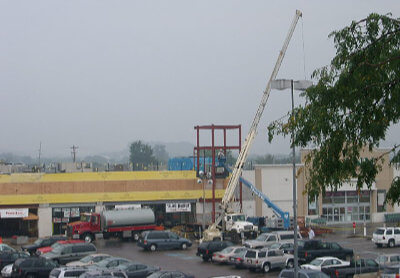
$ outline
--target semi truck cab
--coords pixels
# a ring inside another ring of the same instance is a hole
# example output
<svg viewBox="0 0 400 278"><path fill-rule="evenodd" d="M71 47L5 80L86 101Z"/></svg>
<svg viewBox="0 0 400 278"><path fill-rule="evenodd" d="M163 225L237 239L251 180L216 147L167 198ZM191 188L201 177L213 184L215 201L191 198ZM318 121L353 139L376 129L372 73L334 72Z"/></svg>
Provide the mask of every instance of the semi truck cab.
<svg viewBox="0 0 400 278"><path fill-rule="evenodd" d="M101 232L101 221L100 214L96 213L83 213L81 216L81 220L76 222L69 223L68 226L68 236L73 237L71 238L77 239L81 238L85 240L85 241L89 241L93 240L93 235L96 233ZM89 238L85 237L90 237L90 240Z"/></svg>

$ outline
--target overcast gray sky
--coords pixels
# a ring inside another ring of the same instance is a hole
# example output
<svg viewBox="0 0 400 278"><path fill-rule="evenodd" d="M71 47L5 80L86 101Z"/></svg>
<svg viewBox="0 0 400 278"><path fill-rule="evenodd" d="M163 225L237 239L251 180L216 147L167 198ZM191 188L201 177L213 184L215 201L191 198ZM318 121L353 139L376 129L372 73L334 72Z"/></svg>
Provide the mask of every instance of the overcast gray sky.
<svg viewBox="0 0 400 278"><path fill-rule="evenodd" d="M328 34L366 16L371 12L386 13L391 12L396 17L400 16L399 0L377 1L265 1L186 1L103 1L99 0L65 1L2 1L0 3L0 97L1 125L0 152L13 152L36 156L41 141L44 155L70 155L70 145L79 145L79 154L84 155L121 150L134 140L174 142L186 141L195 144L194 125L219 124L242 124L244 138L252 121L295 12L299 8L303 13L303 20L298 23L278 77L300 79L309 78L313 70L329 63L334 54L333 42L328 38ZM269 122L285 114L290 107L290 93L272 91L258 130L258 136L251 153L290 153L288 140L277 140L271 144L267 143L266 128ZM394 128L386 144L391 145L400 134L400 128ZM204 133L204 143L208 137ZM305 49L303 53L303 35Z"/></svg>

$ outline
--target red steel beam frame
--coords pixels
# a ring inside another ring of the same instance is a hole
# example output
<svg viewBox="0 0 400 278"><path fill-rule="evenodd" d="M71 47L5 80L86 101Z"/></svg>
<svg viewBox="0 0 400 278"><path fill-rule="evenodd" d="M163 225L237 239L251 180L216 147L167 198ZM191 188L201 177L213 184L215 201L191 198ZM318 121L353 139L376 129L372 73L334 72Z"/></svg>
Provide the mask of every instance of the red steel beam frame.
<svg viewBox="0 0 400 278"><path fill-rule="evenodd" d="M207 173L205 163L205 150L211 150L212 154L212 169L211 169L213 185L212 186L212 221L215 222L215 187L216 183L215 172L215 151L218 149L223 149L225 156L227 150L237 150L241 151L241 125L216 125L212 124L212 125L199 126L195 126L197 141L196 147L194 149L194 154L196 154L197 164L197 175L200 167L200 151L203 150L204 162L204 173ZM237 129L238 131L238 146L227 146L226 139L226 130L234 130ZM211 130L211 146L200 146L200 130ZM223 130L223 146L215 146L215 130ZM242 184L240 181L240 208L242 211Z"/></svg>

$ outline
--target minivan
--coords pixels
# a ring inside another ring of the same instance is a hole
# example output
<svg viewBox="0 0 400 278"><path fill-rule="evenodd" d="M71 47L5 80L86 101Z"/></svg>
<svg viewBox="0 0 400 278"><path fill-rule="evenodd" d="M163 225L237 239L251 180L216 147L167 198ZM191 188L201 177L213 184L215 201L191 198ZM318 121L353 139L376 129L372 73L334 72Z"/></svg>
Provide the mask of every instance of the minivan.
<svg viewBox="0 0 400 278"><path fill-rule="evenodd" d="M191 246L192 242L185 238L180 237L176 234L172 232L166 231L144 231L141 235L137 244L138 246L143 248L147 250L155 251L158 249L180 249L184 250Z"/></svg>
<svg viewBox="0 0 400 278"><path fill-rule="evenodd" d="M61 245L55 248L51 251L40 256L45 258L53 260L61 264L65 264L72 261L76 261L88 255L96 253L97 249L93 244L83 243L76 243L70 244Z"/></svg>

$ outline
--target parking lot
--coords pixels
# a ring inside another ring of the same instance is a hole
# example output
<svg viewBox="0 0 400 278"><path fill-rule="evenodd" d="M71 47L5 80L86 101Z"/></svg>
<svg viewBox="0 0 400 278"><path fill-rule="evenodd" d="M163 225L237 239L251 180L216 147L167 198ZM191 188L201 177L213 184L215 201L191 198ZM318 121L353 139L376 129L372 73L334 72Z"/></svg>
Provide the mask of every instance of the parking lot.
<svg viewBox="0 0 400 278"><path fill-rule="evenodd" d="M117 240L100 240L95 242L99 252L108 253L115 256L119 256L138 261L147 264L160 266L163 270L178 270L195 275L195 277L210 277L224 275L238 275L242 277L278 277L280 270L274 270L267 274L261 273L255 273L251 272L246 269L237 269L229 265L223 265L207 262L203 262L200 258L196 256L197 246L195 242L192 247L184 251L180 250L160 251L152 252L148 251L144 251L133 242L125 242ZM335 234L330 235L320 239L324 240L337 242L344 247L353 248L355 252L356 256L372 258L376 258L379 254L400 252L400 247L392 248L378 248L368 239L359 237L351 238Z"/></svg>

